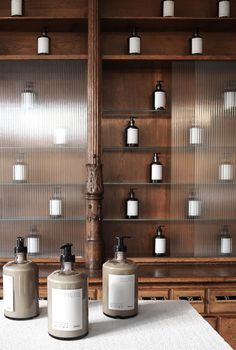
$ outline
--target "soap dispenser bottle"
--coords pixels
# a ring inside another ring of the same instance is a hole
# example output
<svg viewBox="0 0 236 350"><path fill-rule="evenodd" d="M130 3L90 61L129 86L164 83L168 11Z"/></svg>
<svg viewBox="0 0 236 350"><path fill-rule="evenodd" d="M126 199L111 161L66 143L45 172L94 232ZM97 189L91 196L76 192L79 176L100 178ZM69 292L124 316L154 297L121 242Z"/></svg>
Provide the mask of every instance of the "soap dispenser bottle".
<svg viewBox="0 0 236 350"><path fill-rule="evenodd" d="M50 36L49 38L47 28L44 28L44 29L41 33L37 40L37 53L38 55L45 54L50 54Z"/></svg>
<svg viewBox="0 0 236 350"><path fill-rule="evenodd" d="M156 85L156 89L153 92L153 106L155 110L164 110L166 107L166 92L163 90L162 85L163 81L159 80L158 80Z"/></svg>
<svg viewBox="0 0 236 350"><path fill-rule="evenodd" d="M128 125L125 130L125 143L126 147L137 147L139 143L139 129L135 124L134 117L130 117L130 119Z"/></svg>
<svg viewBox="0 0 236 350"><path fill-rule="evenodd" d="M187 218L192 219L196 219L200 217L201 215L201 201L199 198L198 199L194 190L192 190L190 195L187 200Z"/></svg>
<svg viewBox="0 0 236 350"><path fill-rule="evenodd" d="M135 198L135 196L134 189L131 188L129 192L129 196L126 200L126 218L129 219L134 219L138 218L139 206L139 202L137 198Z"/></svg>
<svg viewBox="0 0 236 350"><path fill-rule="evenodd" d="M126 318L136 316L138 312L138 286L137 265L132 261L126 258L127 247L124 244L124 239L131 238L127 236L116 236L117 243L114 247L114 259L107 261L103 266L103 313L107 316L114 318Z"/></svg>
<svg viewBox="0 0 236 350"><path fill-rule="evenodd" d="M128 53L131 54L135 55L136 54L141 54L141 39L139 35L138 36L136 27L134 27L129 38L128 39Z"/></svg>
<svg viewBox="0 0 236 350"><path fill-rule="evenodd" d="M150 165L150 182L153 183L159 183L163 181L163 166L161 162L159 160L159 153L154 153L153 158L153 160L151 164Z"/></svg>
<svg viewBox="0 0 236 350"><path fill-rule="evenodd" d="M47 280L48 290L48 333L53 337L66 340L76 339L84 337L88 332L88 298L87 275L74 269L75 255L72 255L71 250L72 244L68 243L61 247L61 254L60 258L61 266L61 270L58 270L49 275Z"/></svg>
<svg viewBox="0 0 236 350"><path fill-rule="evenodd" d="M163 225L159 225L157 229L156 234L154 237L154 256L165 256L166 254L166 238L163 234L162 226L163 227L164 227Z"/></svg>
<svg viewBox="0 0 236 350"><path fill-rule="evenodd" d="M220 233L220 255L224 256L231 255L232 253L232 237L229 232L228 227L227 225L224 225Z"/></svg>
<svg viewBox="0 0 236 350"><path fill-rule="evenodd" d="M24 237L17 237L15 252L15 260L9 262L3 266L3 287L4 309L4 315L8 318L19 320L28 319L35 317L39 314L38 295L38 266L34 262L27 260L27 248L24 244Z"/></svg>
<svg viewBox="0 0 236 350"><path fill-rule="evenodd" d="M190 41L190 53L193 55L199 55L203 54L203 40L201 36L199 34L199 29L197 28L193 31L193 35Z"/></svg>

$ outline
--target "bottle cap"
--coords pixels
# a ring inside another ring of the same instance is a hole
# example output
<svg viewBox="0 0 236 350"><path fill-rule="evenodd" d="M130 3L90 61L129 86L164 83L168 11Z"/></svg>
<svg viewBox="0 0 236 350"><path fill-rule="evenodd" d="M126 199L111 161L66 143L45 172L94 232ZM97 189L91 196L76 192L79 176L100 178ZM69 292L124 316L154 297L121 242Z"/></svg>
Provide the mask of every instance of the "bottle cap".
<svg viewBox="0 0 236 350"><path fill-rule="evenodd" d="M154 162L158 162L159 158L159 154L161 153L154 153L153 156L153 160Z"/></svg>
<svg viewBox="0 0 236 350"><path fill-rule="evenodd" d="M114 246L114 252L125 252L127 251L127 247L124 244L124 239L129 239L132 237L128 236L116 236L115 239L117 240L117 244L115 245Z"/></svg>
<svg viewBox="0 0 236 350"><path fill-rule="evenodd" d="M41 32L42 37L43 36L47 36L48 32L48 30L46 26Z"/></svg>
<svg viewBox="0 0 236 350"><path fill-rule="evenodd" d="M195 28L193 32L193 36L198 37L199 35L199 28Z"/></svg>
<svg viewBox="0 0 236 350"><path fill-rule="evenodd" d="M162 227L164 227L164 225L159 225L157 228L157 233L160 237L161 236L163 232Z"/></svg>
<svg viewBox="0 0 236 350"><path fill-rule="evenodd" d="M134 192L135 188L130 188L129 195L130 198L134 198L135 193Z"/></svg>
<svg viewBox="0 0 236 350"><path fill-rule="evenodd" d="M165 82L161 80L157 80L156 89L158 90L162 90L162 83Z"/></svg>
<svg viewBox="0 0 236 350"><path fill-rule="evenodd" d="M16 246L14 250L15 254L18 253L25 253L26 255L27 251L27 247L25 246L24 245L24 238L22 237L17 237L16 244Z"/></svg>
<svg viewBox="0 0 236 350"><path fill-rule="evenodd" d="M135 117L131 116L129 121L129 125L133 126L135 123L135 119L134 121Z"/></svg>
<svg viewBox="0 0 236 350"><path fill-rule="evenodd" d="M61 249L60 262L75 262L75 255L72 255L71 250L72 244L70 243L68 243L64 245L59 249Z"/></svg>

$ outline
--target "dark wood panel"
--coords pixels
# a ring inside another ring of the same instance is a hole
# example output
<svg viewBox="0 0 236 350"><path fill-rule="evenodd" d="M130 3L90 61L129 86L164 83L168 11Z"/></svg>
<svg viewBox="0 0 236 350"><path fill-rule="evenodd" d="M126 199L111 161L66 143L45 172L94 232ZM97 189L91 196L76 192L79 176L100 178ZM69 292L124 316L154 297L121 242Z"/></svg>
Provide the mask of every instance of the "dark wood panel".
<svg viewBox="0 0 236 350"><path fill-rule="evenodd" d="M234 350L236 347L236 317L223 317L221 318L220 319L220 329L219 331L222 336L233 348Z"/></svg>

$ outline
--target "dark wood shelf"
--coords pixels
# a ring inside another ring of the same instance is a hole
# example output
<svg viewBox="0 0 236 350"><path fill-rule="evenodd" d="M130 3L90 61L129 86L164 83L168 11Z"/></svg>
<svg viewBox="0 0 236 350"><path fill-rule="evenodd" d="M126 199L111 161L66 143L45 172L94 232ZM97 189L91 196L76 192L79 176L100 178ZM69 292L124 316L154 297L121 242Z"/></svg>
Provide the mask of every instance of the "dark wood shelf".
<svg viewBox="0 0 236 350"><path fill-rule="evenodd" d="M41 32L42 28L47 27L49 32L68 32L87 31L88 25L88 19L84 17L77 17L73 18L65 17L25 17L0 17L0 31L10 31L10 32L14 31L19 32L19 31L24 32Z"/></svg>
<svg viewBox="0 0 236 350"><path fill-rule="evenodd" d="M145 118L149 119L156 118L171 118L171 112L169 109L165 110L161 110L143 109L127 109L123 110L104 110L102 114L103 118L110 118L123 119L130 118L130 116L135 116L136 119L140 118Z"/></svg>
<svg viewBox="0 0 236 350"><path fill-rule="evenodd" d="M138 29L140 33L143 31L187 31L192 32L193 28L199 27L201 31L217 31L231 31L235 30L236 26L236 18L234 17L229 18L207 17L109 17L101 19L101 30L104 31L113 32L117 31L130 32L134 24Z"/></svg>
<svg viewBox="0 0 236 350"><path fill-rule="evenodd" d="M0 55L0 61L29 61L33 60L37 61L37 60L41 61L45 61L62 60L71 61L86 60L88 59L88 55L87 54L69 55L64 54L62 55L52 55L54 54L46 55L38 55L34 54L28 55L22 55L18 54L20 55Z"/></svg>
<svg viewBox="0 0 236 350"><path fill-rule="evenodd" d="M136 223L145 222L155 222L184 223L194 223L192 224L201 223L215 223L228 222L232 222L232 223L236 222L236 218L200 218L196 219L178 218L140 218L136 219L118 218L105 218L104 217L103 222L138 222Z"/></svg>
<svg viewBox="0 0 236 350"><path fill-rule="evenodd" d="M104 62L117 62L122 63L135 61L133 62L154 62L158 61L160 62L183 61L236 61L236 55L174 55L176 54L170 55L157 55L159 54L153 55L147 55L143 54L139 55L120 55L116 54L118 55L103 55L102 58Z"/></svg>

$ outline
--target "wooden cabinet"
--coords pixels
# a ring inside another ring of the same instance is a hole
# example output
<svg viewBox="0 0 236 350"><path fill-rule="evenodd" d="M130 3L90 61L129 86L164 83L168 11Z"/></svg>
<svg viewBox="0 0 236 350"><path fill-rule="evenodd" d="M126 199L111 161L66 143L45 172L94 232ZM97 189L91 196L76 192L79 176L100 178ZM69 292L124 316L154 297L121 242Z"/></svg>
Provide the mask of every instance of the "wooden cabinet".
<svg viewBox="0 0 236 350"><path fill-rule="evenodd" d="M185 300L189 302L199 313L204 313L205 311L205 291L203 288L199 289L195 288L197 289L192 288L189 290L185 288L186 289L174 289L172 293L172 298L175 300Z"/></svg>
<svg viewBox="0 0 236 350"><path fill-rule="evenodd" d="M234 349L236 349L236 318L235 316L231 317L225 316L227 317L221 317L220 320L219 332L222 336L233 348Z"/></svg>
<svg viewBox="0 0 236 350"><path fill-rule="evenodd" d="M236 311L236 290L234 289L230 289L226 288L224 289L210 289L209 292L209 312L212 313L222 313L220 312L227 313L235 313Z"/></svg>

